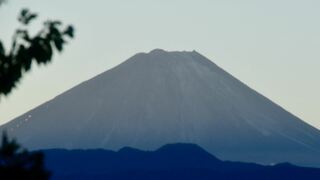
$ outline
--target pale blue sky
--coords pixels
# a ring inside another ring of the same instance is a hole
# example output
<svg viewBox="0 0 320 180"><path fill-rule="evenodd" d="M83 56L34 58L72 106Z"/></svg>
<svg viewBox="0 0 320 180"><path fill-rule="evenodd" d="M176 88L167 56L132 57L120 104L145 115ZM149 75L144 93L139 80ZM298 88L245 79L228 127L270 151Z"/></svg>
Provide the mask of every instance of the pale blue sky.
<svg viewBox="0 0 320 180"><path fill-rule="evenodd" d="M69 0L11 0L0 8L0 39L9 44L13 31L17 26L16 17L21 8L28 7L40 15L40 20L33 24L33 30L39 29L42 22L48 18L54 18L76 25L76 38L66 47L66 51L60 55L55 56L53 63L45 67L36 67L23 78L19 86L8 97L1 99L0 108L0 125L52 98L64 91L122 62L137 52L147 52L155 48L161 48L167 50L196 50L212 60L221 67L256 90L307 122L320 128L320 70L320 1L316 0L210 0L95 0L88 1Z"/></svg>

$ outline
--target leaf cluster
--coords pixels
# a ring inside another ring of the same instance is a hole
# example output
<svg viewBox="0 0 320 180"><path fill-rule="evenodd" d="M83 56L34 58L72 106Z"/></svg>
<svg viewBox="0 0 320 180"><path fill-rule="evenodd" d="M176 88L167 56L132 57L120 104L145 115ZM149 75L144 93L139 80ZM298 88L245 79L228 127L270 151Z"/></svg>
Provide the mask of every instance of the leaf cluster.
<svg viewBox="0 0 320 180"><path fill-rule="evenodd" d="M25 28L19 28L15 31L10 49L7 52L2 42L0 40L0 96L9 94L12 90L17 84L22 77L24 73L30 71L33 62L36 62L38 64L46 64L51 62L55 49L59 52L63 51L64 47L66 43L66 38L74 38L74 30L73 26L69 25L64 28L60 21L53 20L49 20L44 23L42 28L35 36L31 37L27 29L26 28L32 21L36 19L38 15L32 12L27 9L22 9L20 14L18 20Z"/></svg>

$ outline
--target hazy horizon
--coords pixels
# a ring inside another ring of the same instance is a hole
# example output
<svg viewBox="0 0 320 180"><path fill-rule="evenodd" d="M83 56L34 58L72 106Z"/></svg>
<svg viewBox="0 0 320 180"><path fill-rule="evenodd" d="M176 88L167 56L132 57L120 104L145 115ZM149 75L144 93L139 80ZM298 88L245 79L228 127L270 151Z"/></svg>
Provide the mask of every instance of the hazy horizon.
<svg viewBox="0 0 320 180"><path fill-rule="evenodd" d="M2 97L0 103L0 124L5 123L82 82L124 61L136 53L149 51L156 48L172 51L195 50L212 60L219 66L255 90L262 94L311 125L320 128L320 95L319 70L320 25L316 23L320 14L318 9L320 2L311 0L305 1L291 1L287 0L279 1L258 2L249 0L240 2L236 1L210 1L206 0L185 2L179 0L155 2L140 0L127 2L123 1L92 1L88 2L35 0L23 1L10 0L0 7L0 37L8 48L13 31L18 25L16 18L21 8L27 7L34 11L39 13L39 19L33 26L32 30L38 30L43 20L49 18L58 19L64 22L73 24L76 28L76 38L69 43L63 53L55 56L52 63L44 67L36 67L24 77L17 88L7 97Z"/></svg>

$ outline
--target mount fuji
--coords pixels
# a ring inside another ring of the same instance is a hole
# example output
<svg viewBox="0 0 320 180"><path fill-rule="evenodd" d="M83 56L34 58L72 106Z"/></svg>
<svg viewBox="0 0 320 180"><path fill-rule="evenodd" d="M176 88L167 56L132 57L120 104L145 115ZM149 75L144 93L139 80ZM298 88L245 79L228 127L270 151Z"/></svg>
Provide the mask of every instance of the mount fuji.
<svg viewBox="0 0 320 180"><path fill-rule="evenodd" d="M283 162L290 162L295 164L320 167L320 131L296 117L240 81L197 52L176 51L172 52L157 49L147 53L138 53L121 64L91 79L80 84L45 103L1 126L0 130L7 130L8 134L17 138L20 143L27 148L36 149L62 148L69 149L88 149L101 148L117 150L127 146L145 150L154 150L166 144L180 142L197 144L221 159L269 164Z"/></svg>

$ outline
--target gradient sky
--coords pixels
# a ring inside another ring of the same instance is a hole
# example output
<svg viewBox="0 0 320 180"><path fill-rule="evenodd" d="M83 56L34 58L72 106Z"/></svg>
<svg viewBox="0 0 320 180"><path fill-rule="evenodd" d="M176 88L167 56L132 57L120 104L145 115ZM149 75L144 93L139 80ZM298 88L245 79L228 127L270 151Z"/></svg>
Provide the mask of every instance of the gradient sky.
<svg viewBox="0 0 320 180"><path fill-rule="evenodd" d="M21 8L27 7L39 13L40 17L37 22L33 22L31 30L35 33L43 21L49 18L59 19L66 23L72 23L76 28L76 39L71 41L62 54L56 54L52 63L47 66L36 66L22 80L18 87L7 97L1 99L0 106L0 124L4 123L39 105L81 82L117 65L136 53L149 51L156 48L168 50L195 50L206 56L218 65L251 87L310 124L320 128L320 34L320 1L316 0L209 0L94 0L87 1L70 0L9 0L6 4L0 7L0 39L5 42L8 48L14 29L19 25L15 19Z"/></svg>

